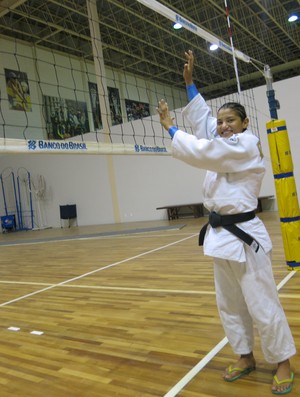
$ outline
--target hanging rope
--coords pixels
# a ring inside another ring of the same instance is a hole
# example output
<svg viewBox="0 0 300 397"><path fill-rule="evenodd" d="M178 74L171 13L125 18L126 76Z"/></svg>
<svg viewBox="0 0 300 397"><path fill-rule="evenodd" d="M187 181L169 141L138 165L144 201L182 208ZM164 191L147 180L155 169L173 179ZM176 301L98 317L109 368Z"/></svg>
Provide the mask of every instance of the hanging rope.
<svg viewBox="0 0 300 397"><path fill-rule="evenodd" d="M241 103L241 90L239 76L237 62L235 54L235 51L233 43L233 32L231 26L230 18L229 15L229 11L227 3L227 0L224 0L226 15L227 23L228 27L228 31L232 53L233 62L236 79L237 83L237 87L240 101Z"/></svg>

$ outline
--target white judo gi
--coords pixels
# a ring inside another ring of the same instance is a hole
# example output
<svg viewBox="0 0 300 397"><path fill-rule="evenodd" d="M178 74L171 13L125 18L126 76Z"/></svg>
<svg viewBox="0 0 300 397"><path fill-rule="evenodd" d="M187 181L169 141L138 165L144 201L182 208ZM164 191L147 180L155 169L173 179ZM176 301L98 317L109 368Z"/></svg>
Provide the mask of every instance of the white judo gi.
<svg viewBox="0 0 300 397"><path fill-rule="evenodd" d="M214 257L214 268L216 295L219 313L227 337L235 353L240 355L252 352L254 345L253 324L255 324L261 339L262 349L267 362L276 363L286 360L296 353L294 341L284 312L280 303L273 275L271 257L272 243L264 225L259 217L237 225L256 239L260 246L257 253L240 239L222 227L213 228L208 226L204 242L204 254ZM179 130L175 133L172 143L172 156L196 167L207 170L203 186L204 206L210 211L214 211L222 215L236 214L256 210L257 201L265 169L258 138L248 130L228 138L218 137L216 118L212 117L210 109L199 93L189 103L183 111L183 115L190 122L195 136Z"/></svg>

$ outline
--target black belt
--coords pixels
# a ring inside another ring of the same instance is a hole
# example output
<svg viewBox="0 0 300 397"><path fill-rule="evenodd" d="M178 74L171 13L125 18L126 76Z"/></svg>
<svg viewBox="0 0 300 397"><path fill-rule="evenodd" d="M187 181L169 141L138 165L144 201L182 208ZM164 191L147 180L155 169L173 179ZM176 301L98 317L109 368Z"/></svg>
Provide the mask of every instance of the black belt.
<svg viewBox="0 0 300 397"><path fill-rule="evenodd" d="M253 237L236 226L235 224L248 221L256 217L255 211L251 211L249 212L230 215L221 215L214 212L209 213L209 219L208 223L204 225L200 231L199 238L199 245L201 246L203 245L206 232L208 225L210 225L214 228L218 227L222 227L224 228L239 238L243 241L250 246L254 248L255 252L257 252L259 248L259 244L257 242Z"/></svg>

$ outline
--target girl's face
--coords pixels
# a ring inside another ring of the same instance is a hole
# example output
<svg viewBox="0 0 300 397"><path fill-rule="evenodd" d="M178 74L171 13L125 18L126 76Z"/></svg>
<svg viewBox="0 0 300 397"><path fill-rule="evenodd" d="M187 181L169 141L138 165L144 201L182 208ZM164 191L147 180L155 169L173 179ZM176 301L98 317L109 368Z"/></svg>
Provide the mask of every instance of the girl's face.
<svg viewBox="0 0 300 397"><path fill-rule="evenodd" d="M227 108L219 110L217 120L217 131L220 136L224 138L228 138L235 134L243 132L248 126L249 122L248 118L242 120L238 113L233 109Z"/></svg>

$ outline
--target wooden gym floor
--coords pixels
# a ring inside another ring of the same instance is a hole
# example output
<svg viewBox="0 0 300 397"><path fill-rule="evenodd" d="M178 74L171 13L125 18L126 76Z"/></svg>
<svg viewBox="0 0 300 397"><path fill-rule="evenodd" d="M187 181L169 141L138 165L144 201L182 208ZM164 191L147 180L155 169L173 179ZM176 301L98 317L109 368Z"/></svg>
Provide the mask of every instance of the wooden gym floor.
<svg viewBox="0 0 300 397"><path fill-rule="evenodd" d="M271 395L270 389L274 367L264 361L258 339L255 351L257 370L237 382L227 383L222 380L222 370L235 360L221 327L216 307L211 259L203 256L201 248L197 246L198 231L206 218L96 226L8 233L0 235L0 282L1 288L0 313L0 397L173 397L242 397ZM300 345L300 309L299 272L288 272L285 262L278 215L275 211L258 214L264 221L274 244L273 256L274 274L282 302L298 348ZM297 354L291 361L296 380L291 396L299 394L300 358Z"/></svg>

